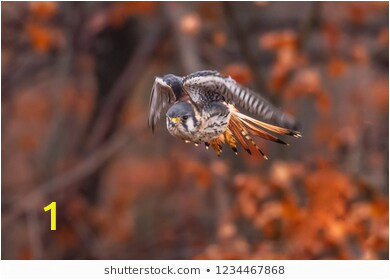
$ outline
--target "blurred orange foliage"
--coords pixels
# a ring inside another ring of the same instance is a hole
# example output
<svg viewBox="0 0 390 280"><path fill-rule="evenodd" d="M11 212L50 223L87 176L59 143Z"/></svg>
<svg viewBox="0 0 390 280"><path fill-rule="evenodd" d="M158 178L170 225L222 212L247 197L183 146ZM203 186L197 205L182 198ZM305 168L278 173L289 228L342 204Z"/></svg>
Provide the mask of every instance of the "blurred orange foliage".
<svg viewBox="0 0 390 280"><path fill-rule="evenodd" d="M109 21L112 26L118 27L123 25L129 17L134 16L139 16L152 15L154 12L156 3L148 1L136 1L132 2L120 2L116 3L111 7L109 15Z"/></svg>
<svg viewBox="0 0 390 280"><path fill-rule="evenodd" d="M48 20L52 18L57 12L58 8L58 3L53 1L39 1L35 2L29 2L30 7L32 14L36 17L41 20Z"/></svg>
<svg viewBox="0 0 390 280"><path fill-rule="evenodd" d="M200 30L201 26L201 22L200 18L197 14L193 13L189 14L187 14L183 16L180 20L179 24L180 26L180 30L184 33L190 35L196 35Z"/></svg>
<svg viewBox="0 0 390 280"><path fill-rule="evenodd" d="M26 31L33 46L36 50L37 51L41 53L44 53L48 51L52 48L57 46L60 42L60 34L58 34L57 30L40 24L35 23L31 23L26 25Z"/></svg>
<svg viewBox="0 0 390 280"><path fill-rule="evenodd" d="M219 31L220 32L215 32L213 35L213 41L216 46L221 48L222 47L226 46L227 41L227 37L225 32Z"/></svg>
<svg viewBox="0 0 390 280"><path fill-rule="evenodd" d="M331 59L328 65L328 71L331 77L337 77L341 76L345 73L347 69L347 65L346 62L341 59L335 57Z"/></svg>
<svg viewBox="0 0 390 280"><path fill-rule="evenodd" d="M265 34L260 37L259 42L260 47L267 50L277 50L285 48L288 48L295 49L297 45L298 39L296 33L291 30L283 30L285 31L277 32L270 32Z"/></svg>
<svg viewBox="0 0 390 280"><path fill-rule="evenodd" d="M227 76L230 76L239 83L245 85L247 85L252 82L253 78L253 76L251 70L247 65L235 63L236 64L230 64L225 67L221 72Z"/></svg>
<svg viewBox="0 0 390 280"><path fill-rule="evenodd" d="M2 259L389 259L388 128L389 99L388 60L389 31L387 2L302 2L298 3L258 1L243 3L199 2L3 2L2 10ZM196 147L173 138L165 129L164 113L153 134L147 126L149 96L154 77L166 74L187 75L187 68L215 69L248 87L266 82L259 94L273 98L277 107L291 114L298 120L303 137L299 139L283 137L290 147L255 139L270 159L261 160L238 149L238 156L225 147L219 159L203 145ZM57 231L50 231L50 217L41 210L49 201L57 201ZM20 212L19 203L30 205Z"/></svg>

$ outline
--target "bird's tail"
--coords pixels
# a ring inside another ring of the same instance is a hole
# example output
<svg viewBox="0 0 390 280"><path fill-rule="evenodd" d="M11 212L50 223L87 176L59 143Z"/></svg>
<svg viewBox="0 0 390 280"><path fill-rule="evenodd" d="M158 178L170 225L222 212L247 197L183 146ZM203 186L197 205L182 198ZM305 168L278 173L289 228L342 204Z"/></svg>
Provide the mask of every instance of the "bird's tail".
<svg viewBox="0 0 390 280"><path fill-rule="evenodd" d="M231 116L227 131L217 139L209 142L218 155L221 153L221 143L224 143L231 147L237 155L237 142L241 144L244 149L250 154L256 149L266 160L267 158L263 151L259 147L252 138L252 136L257 136L264 139L286 145L289 145L285 142L267 131L279 134L289 135L295 137L301 137L300 132L265 123L240 113L237 109L231 106ZM218 149L214 149L215 146Z"/></svg>

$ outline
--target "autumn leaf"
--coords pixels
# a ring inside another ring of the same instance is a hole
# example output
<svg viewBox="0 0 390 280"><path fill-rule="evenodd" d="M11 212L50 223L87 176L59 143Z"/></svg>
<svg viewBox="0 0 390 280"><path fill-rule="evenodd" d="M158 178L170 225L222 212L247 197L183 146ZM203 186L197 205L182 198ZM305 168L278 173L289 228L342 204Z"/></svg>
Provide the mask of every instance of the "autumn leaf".
<svg viewBox="0 0 390 280"><path fill-rule="evenodd" d="M213 35L213 42L217 47L221 48L225 46L226 46L227 41L227 37L225 32L221 31L217 32L216 31Z"/></svg>
<svg viewBox="0 0 390 280"><path fill-rule="evenodd" d="M380 45L385 46L385 47L389 45L389 28L384 28L379 32L378 37L378 41Z"/></svg>
<svg viewBox="0 0 390 280"><path fill-rule="evenodd" d="M154 14L155 8L155 2L141 1L136 1L132 2L122 2L116 3L112 6L110 8L109 18L109 22L112 26L117 27L122 26L129 17L141 15L141 16L150 15Z"/></svg>
<svg viewBox="0 0 390 280"><path fill-rule="evenodd" d="M235 64L230 64L225 67L222 71L223 74L227 76L231 76L234 80L241 84L246 85L248 85L253 79L252 71L251 70L248 66L244 64L234 63Z"/></svg>
<svg viewBox="0 0 390 280"><path fill-rule="evenodd" d="M31 22L26 25L25 30L30 41L35 50L39 53L45 53L54 48L63 47L65 38L64 38L63 34L60 30L38 23Z"/></svg>
<svg viewBox="0 0 390 280"><path fill-rule="evenodd" d="M197 35L200 30L201 26L201 22L200 17L196 14L194 13L190 13L192 14L187 14L183 16L180 20L179 25L181 32L182 32L188 35Z"/></svg>
<svg viewBox="0 0 390 280"><path fill-rule="evenodd" d="M334 78L341 76L345 73L347 69L347 65L346 62L341 59L335 57L331 59L328 65L328 71L330 76Z"/></svg>
<svg viewBox="0 0 390 280"><path fill-rule="evenodd" d="M289 48L294 49L297 47L298 39L296 33L291 30L282 30L284 31L270 32L266 33L260 36L259 41L259 45L262 49L269 50L277 50L283 48Z"/></svg>
<svg viewBox="0 0 390 280"><path fill-rule="evenodd" d="M33 15L37 18L41 20L48 20L52 18L57 13L58 7L57 8L58 3L53 1L38 1L36 2L30 2L30 8Z"/></svg>

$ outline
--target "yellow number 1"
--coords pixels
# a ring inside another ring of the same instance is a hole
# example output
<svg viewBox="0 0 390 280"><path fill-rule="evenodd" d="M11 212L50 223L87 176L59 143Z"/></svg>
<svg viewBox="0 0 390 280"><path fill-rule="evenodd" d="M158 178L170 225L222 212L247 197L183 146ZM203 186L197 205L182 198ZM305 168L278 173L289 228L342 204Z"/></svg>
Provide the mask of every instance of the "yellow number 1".
<svg viewBox="0 0 390 280"><path fill-rule="evenodd" d="M52 202L52 203L45 207L44 208L45 212L51 210L51 230L56 230L56 202Z"/></svg>

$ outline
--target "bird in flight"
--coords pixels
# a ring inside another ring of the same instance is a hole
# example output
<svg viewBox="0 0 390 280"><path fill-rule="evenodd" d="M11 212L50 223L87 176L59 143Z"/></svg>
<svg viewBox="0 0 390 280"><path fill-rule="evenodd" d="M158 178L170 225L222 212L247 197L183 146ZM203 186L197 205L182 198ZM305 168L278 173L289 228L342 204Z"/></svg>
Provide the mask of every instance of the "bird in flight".
<svg viewBox="0 0 390 280"><path fill-rule="evenodd" d="M172 105L166 113L166 122L167 128L171 135L187 142L198 144L204 143L207 149L210 145L219 157L222 151L222 143L230 146L237 155L237 142L250 154L257 150L266 160L267 158L251 136L255 136L278 143L288 145L287 143L270 133L283 134L301 138L301 133L293 129L297 126L294 119L277 109L255 92L238 84L230 77L223 76L217 71L206 70L193 73L184 77L169 74L162 77L156 77L153 86L150 98L148 123L153 132L163 108L168 105ZM259 115L262 121L253 118L239 112L236 104L253 114ZM276 125L269 124L268 121L276 123Z"/></svg>

